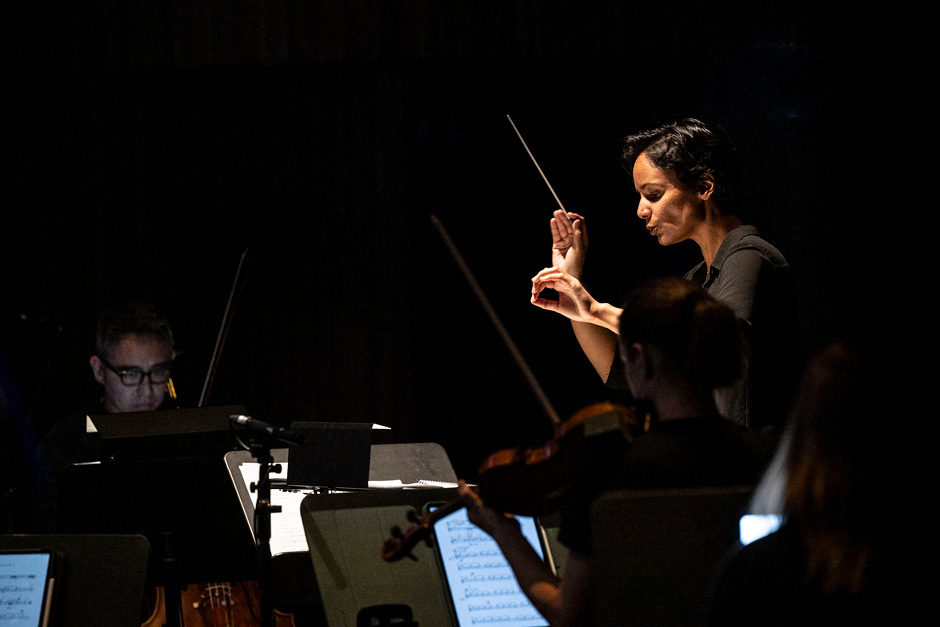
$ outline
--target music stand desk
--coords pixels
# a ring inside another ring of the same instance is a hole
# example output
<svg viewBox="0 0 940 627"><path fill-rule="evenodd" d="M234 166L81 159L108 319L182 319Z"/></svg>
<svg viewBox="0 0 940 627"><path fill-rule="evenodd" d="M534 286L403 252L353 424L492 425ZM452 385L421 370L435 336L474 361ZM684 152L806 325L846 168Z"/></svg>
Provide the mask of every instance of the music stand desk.
<svg viewBox="0 0 940 627"><path fill-rule="evenodd" d="M301 513L301 505L309 492L283 490L274 485L271 494L272 503L283 508L281 512L272 515L272 534L271 541L274 606L284 612L320 611L320 597L317 590ZM370 481L399 481L403 484L415 484L422 480L430 480L456 484L457 478L444 449L437 443L371 444L370 470L369 475ZM226 464L242 508L244 520L254 536L254 496L250 490L250 483L257 480L257 463L248 451L233 451L225 455ZM283 465L280 473L272 476L286 481L289 448L278 448L271 451L274 462ZM388 492L404 492L399 489L375 489L352 494L367 494L366 499L385 498L378 495ZM346 493L338 495L316 494L314 498L351 496ZM409 492L424 492L427 490L412 490ZM375 546L376 555L380 545Z"/></svg>
<svg viewBox="0 0 940 627"><path fill-rule="evenodd" d="M241 517L240 504L232 490L224 459L225 454L235 448L235 437L228 425L228 417L238 406L93 416L106 458L100 463L72 464L66 467L61 478L56 529L60 533L144 534L149 539L154 555L150 565L153 582L163 585L225 581L253 578L256 562L250 533L231 522Z"/></svg>
<svg viewBox="0 0 940 627"><path fill-rule="evenodd" d="M428 503L445 503L457 499L456 489L420 489L383 490L345 494L308 495L302 502L301 513L306 534L316 587L321 605L323 623L335 627L357 627L357 615L363 609L370 606L403 604L411 608L415 620L419 625L454 626L454 618L441 568L433 548L421 541L411 550L416 560L402 559L389 563L381 559L381 549L393 526L408 528L407 513L412 510L423 512Z"/></svg>

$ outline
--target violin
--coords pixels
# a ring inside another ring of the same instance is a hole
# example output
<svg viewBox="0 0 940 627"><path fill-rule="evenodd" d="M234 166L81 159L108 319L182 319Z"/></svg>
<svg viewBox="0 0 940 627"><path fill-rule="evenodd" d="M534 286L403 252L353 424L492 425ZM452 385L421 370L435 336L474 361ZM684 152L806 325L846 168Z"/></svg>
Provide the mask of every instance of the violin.
<svg viewBox="0 0 940 627"><path fill-rule="evenodd" d="M490 455L481 463L478 473L478 489L481 498L488 507L517 515L544 516L556 510L560 501L571 487L578 470L585 465L590 439L606 434L619 433L618 442L628 443L633 441L639 431L648 429L648 419L641 424L632 408L608 402L601 402L584 407L556 428L554 437L539 447L519 447L500 450Z"/></svg>
<svg viewBox="0 0 940 627"><path fill-rule="evenodd" d="M585 465L590 438L611 434L620 437L624 443L632 442L638 433L649 429L649 415L640 423L636 411L625 406L605 402L589 405L555 428L555 437L540 446L502 449L488 456L479 466L477 490L486 506L507 513L519 515L544 516L555 511L575 480L579 468ZM411 550L421 540L429 543L434 523L464 506L463 500L457 499L423 516L411 509L406 516L411 525L403 532L400 527L392 527L391 536L382 544L381 555L383 560L391 562L406 557L415 560Z"/></svg>

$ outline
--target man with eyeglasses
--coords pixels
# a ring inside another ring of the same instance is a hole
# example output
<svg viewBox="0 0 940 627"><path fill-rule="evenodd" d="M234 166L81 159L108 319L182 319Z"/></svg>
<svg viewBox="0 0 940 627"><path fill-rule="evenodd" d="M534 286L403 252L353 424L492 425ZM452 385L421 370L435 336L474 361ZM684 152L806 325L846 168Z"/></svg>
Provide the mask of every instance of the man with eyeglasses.
<svg viewBox="0 0 940 627"><path fill-rule="evenodd" d="M41 462L48 470L47 476L37 477L32 512L32 526L38 531L54 531L59 475L68 464L101 461L101 441L95 433L87 433L86 414L150 411L162 408L166 400L174 355L174 337L168 321L160 311L148 304L132 303L116 307L102 314L98 321L95 340L95 352L89 360L94 378L102 387L100 396L94 407L82 413L65 418L53 427L41 442Z"/></svg>
<svg viewBox="0 0 940 627"><path fill-rule="evenodd" d="M103 315L99 321L96 337L96 353L90 357L90 363L95 379L104 387L101 399L104 410L109 413L148 411L160 408L166 396L174 356L172 331L163 315L149 305L131 304L122 306Z"/></svg>

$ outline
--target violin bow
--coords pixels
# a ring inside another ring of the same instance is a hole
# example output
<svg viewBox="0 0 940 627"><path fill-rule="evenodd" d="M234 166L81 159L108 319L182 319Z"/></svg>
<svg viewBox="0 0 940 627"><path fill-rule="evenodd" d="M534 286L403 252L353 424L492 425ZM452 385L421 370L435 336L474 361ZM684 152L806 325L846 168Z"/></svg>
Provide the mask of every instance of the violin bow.
<svg viewBox="0 0 940 627"><path fill-rule="evenodd" d="M506 116L508 120L526 151L530 157L536 168L550 191L554 197L558 205L568 219L571 219L540 166L523 138L521 134L509 115Z"/></svg>
<svg viewBox="0 0 940 627"><path fill-rule="evenodd" d="M432 214L431 221L466 279L522 372L545 413L555 427L561 425L562 421L537 379L503 324L451 238L438 218Z"/></svg>

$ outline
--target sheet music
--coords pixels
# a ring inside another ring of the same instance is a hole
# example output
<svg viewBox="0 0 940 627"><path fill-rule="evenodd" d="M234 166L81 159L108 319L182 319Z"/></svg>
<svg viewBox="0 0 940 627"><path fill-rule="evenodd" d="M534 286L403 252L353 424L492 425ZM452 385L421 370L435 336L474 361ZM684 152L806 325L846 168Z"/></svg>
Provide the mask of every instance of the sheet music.
<svg viewBox="0 0 940 627"><path fill-rule="evenodd" d="M300 505L303 499L310 492L302 491L271 489L270 497L272 505L281 506L281 512L271 514L271 528L270 547L272 555L291 552L306 552L308 548L300 513ZM243 481L247 487L258 481L260 464L256 463L240 464ZM286 479L287 473L287 462L280 464L282 468L280 473L271 472L269 476L273 479ZM257 505L257 492L249 491L253 507Z"/></svg>
<svg viewBox="0 0 940 627"><path fill-rule="evenodd" d="M549 625L523 593L508 563L495 541L468 520L466 510L462 509L436 522L435 533L459 626L499 624L509 627L539 627ZM530 517L518 517L524 534L543 558L537 527Z"/></svg>
<svg viewBox="0 0 940 627"><path fill-rule="evenodd" d="M272 555L293 552L307 552L308 546L300 511L301 502L312 490L284 490L271 487L271 504L281 507L281 512L271 514L271 530L270 547ZM398 480L385 480L383 481L369 481L369 487L373 489L415 489L439 487L457 487L455 484L424 479L412 484L405 484ZM242 480L246 488L258 480L260 465L256 462L239 464ZM279 462L282 470L278 473L270 472L270 478L286 480L288 462ZM248 489L253 507L257 504L257 493Z"/></svg>
<svg viewBox="0 0 940 627"><path fill-rule="evenodd" d="M44 596L49 558L47 554L25 554L0 554L0 623L14 627L36 627L43 624L45 611Z"/></svg>

